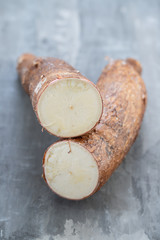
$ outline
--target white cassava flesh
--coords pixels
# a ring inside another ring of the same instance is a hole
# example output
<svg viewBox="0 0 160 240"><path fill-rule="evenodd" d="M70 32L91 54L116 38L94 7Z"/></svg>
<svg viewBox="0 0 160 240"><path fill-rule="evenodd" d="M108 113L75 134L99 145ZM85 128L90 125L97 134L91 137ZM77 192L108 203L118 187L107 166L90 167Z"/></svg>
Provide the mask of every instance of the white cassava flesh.
<svg viewBox="0 0 160 240"><path fill-rule="evenodd" d="M102 112L102 100L100 95L98 91L95 86L88 81L77 79L60 79L52 83L44 90L39 99L37 109L38 114L41 124L51 133L61 137L70 137L82 135L92 129L100 119Z"/></svg>
<svg viewBox="0 0 160 240"><path fill-rule="evenodd" d="M94 158L90 152L85 148L79 144L71 141L63 141L55 143L48 148L44 157L43 170L44 168L44 177L50 188L56 193L61 196L65 198L76 200L82 199L88 196L93 193L97 186L99 177L99 173L97 164Z"/></svg>

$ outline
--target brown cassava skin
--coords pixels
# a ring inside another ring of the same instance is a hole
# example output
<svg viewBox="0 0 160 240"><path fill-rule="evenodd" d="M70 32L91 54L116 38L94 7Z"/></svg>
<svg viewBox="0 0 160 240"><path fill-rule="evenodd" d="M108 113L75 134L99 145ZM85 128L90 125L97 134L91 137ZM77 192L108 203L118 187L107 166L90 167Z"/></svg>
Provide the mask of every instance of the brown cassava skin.
<svg viewBox="0 0 160 240"><path fill-rule="evenodd" d="M23 87L26 92L30 97L32 104L33 108L40 123L48 132L52 134L53 133L49 132L41 122L39 118L37 108L39 99L44 90L51 84L55 81L57 81L61 79L81 79L81 80L89 82L91 84L96 88L96 87L92 82L82 75L79 71L75 69L70 65L65 62L65 61L55 58L48 57L46 58L37 57L31 54L24 54L18 59L17 70L18 72L20 77L21 83Z"/></svg>
<svg viewBox="0 0 160 240"><path fill-rule="evenodd" d="M97 84L103 99L104 108L102 117L100 122L92 132L82 137L74 140L83 145L94 157L98 165L99 171L99 182L96 191L100 189L106 182L115 170L120 164L135 140L138 134L145 110L147 97L144 83L139 73L141 73L141 68L140 63L133 59L131 59L124 61L118 60L107 65L104 69L99 79Z"/></svg>
<svg viewBox="0 0 160 240"><path fill-rule="evenodd" d="M103 99L103 104L104 108L101 120L94 130L81 137L69 140L80 144L88 150L93 156L99 168L99 180L97 186L91 195L100 189L107 181L115 170L120 164L135 140L138 134L145 110L147 97L144 83L140 75L142 69L140 63L133 59L128 59L125 61L119 60L110 62L104 69L99 79L97 84ZM43 170L44 178L46 180L44 171ZM44 163L45 161L45 155L44 157Z"/></svg>

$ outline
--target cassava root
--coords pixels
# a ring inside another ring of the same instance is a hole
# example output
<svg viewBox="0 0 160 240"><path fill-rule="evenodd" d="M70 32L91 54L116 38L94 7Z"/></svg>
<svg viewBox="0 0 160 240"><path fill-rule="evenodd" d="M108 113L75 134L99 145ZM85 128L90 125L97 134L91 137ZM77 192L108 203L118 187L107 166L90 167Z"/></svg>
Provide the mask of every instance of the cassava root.
<svg viewBox="0 0 160 240"><path fill-rule="evenodd" d="M52 134L61 137L75 137L86 133L92 129L100 120L102 113L102 98L96 86L90 81L71 66L62 60L54 58L38 58L31 54L24 54L19 58L17 67L21 80L22 85L26 92L30 96L33 108L42 127Z"/></svg>
<svg viewBox="0 0 160 240"><path fill-rule="evenodd" d="M103 186L122 161L125 155L126 155L137 136L141 125L146 105L146 91L144 83L140 75L141 71L142 71L140 63L133 59L128 59L125 61L119 60L109 63L104 69L98 81L97 86L100 90L103 100L103 104L104 108L102 117L98 125L89 133L78 138L59 141L50 146L45 152L43 160L43 175L46 182L53 191L62 197L75 200L83 199L93 194Z"/></svg>

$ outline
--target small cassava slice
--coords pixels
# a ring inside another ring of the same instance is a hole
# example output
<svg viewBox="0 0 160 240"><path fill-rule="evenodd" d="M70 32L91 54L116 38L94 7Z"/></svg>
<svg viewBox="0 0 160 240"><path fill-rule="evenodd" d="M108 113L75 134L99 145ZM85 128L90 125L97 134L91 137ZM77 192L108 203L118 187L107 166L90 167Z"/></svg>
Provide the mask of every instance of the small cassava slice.
<svg viewBox="0 0 160 240"><path fill-rule="evenodd" d="M42 127L52 134L61 137L75 137L84 134L92 129L97 124L101 117L102 113L102 99L98 90L94 84L86 78L80 74L80 72L76 70L71 66L62 60L55 58L38 58L30 54L24 54L19 58L17 67L21 80L22 85L25 90L30 96L33 108Z"/></svg>
<svg viewBox="0 0 160 240"><path fill-rule="evenodd" d="M103 186L122 161L125 155L126 155L137 136L140 128L146 105L146 91L144 83L140 75L141 71L141 66L135 59L127 59L126 61L118 60L107 65L104 69L98 81L97 85L100 90L103 100L104 108L102 117L99 124L89 133L81 137L73 139L63 140L53 144L45 151L43 162L43 171L44 179L52 190L59 195L65 198L76 200L83 199L93 194Z"/></svg>

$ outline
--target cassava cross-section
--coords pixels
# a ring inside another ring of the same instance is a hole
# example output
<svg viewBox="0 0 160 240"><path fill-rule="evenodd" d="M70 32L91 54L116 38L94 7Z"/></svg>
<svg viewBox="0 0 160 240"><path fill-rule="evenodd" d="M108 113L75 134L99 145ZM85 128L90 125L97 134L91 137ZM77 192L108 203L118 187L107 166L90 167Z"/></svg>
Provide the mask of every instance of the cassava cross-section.
<svg viewBox="0 0 160 240"><path fill-rule="evenodd" d="M46 182L53 191L59 195L65 198L77 200L83 199L93 194L103 186L122 161L125 155L126 155L137 136L141 125L146 105L146 91L144 83L140 75L141 71L141 65L135 59L128 59L125 61L119 60L109 63L104 69L98 81L97 85L100 90L103 100L104 108L102 117L99 123L94 130L83 136L78 138L59 141L50 146L45 152L43 160L43 175Z"/></svg>
<svg viewBox="0 0 160 240"><path fill-rule="evenodd" d="M102 98L96 86L71 66L62 60L54 58L38 58L30 54L24 54L19 58L17 67L21 80L22 85L31 98L33 108L42 127L52 134L61 137L75 137L86 133L96 126L102 115Z"/></svg>

